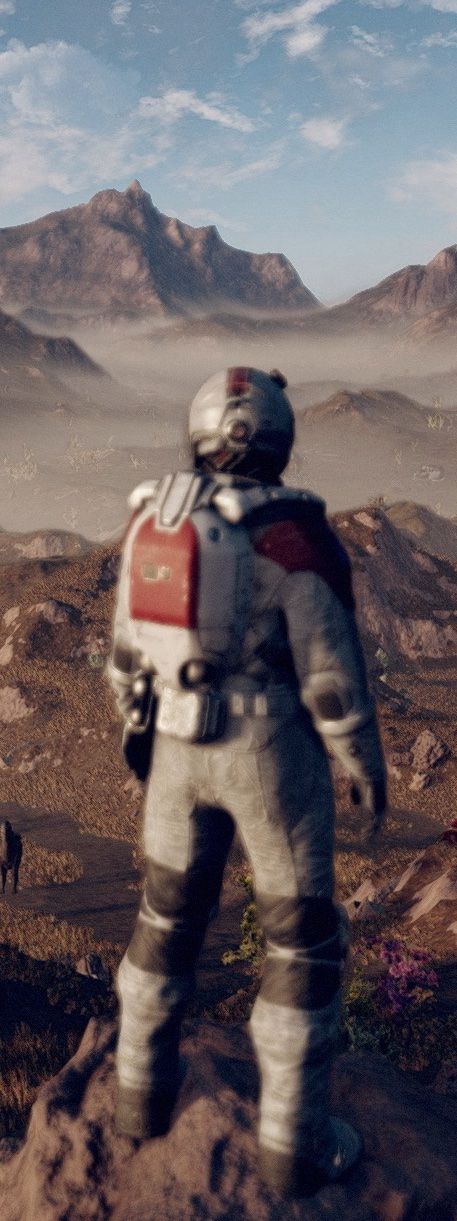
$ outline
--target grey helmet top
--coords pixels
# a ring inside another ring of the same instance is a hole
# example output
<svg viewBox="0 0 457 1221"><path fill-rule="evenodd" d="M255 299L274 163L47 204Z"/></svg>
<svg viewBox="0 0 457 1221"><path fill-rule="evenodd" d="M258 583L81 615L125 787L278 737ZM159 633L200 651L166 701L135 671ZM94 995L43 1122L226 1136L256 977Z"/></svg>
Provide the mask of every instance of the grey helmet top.
<svg viewBox="0 0 457 1221"><path fill-rule="evenodd" d="M235 470L241 473L267 477L279 475L288 462L294 438L294 419L291 405L284 391L288 381L279 371L273 370L269 373L250 367L233 367L214 374L202 386L191 403L189 418L189 435L195 461L200 466L205 465L214 470Z"/></svg>

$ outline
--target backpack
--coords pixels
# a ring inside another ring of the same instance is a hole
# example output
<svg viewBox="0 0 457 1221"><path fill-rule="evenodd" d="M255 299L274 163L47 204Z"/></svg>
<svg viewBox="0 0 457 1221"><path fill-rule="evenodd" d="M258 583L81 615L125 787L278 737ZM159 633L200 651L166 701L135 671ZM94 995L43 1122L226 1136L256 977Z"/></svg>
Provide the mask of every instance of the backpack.
<svg viewBox="0 0 457 1221"><path fill-rule="evenodd" d="M159 700L156 728L191 741L209 740L220 735L224 716L224 701L217 688L226 673L235 672L241 655L252 603L255 555L246 523L284 500L323 502L308 493L241 480L229 475L209 476L193 472L177 472L157 481L143 483L130 495L129 502L134 514L127 531L119 586L116 624L131 648L140 655L140 669L153 674L153 689Z"/></svg>
<svg viewBox="0 0 457 1221"><path fill-rule="evenodd" d="M249 616L255 556L244 524L228 521L213 500L219 485L197 474L179 472L168 476L155 485L141 485L129 500L137 510L129 528L126 541L127 561L129 643L148 659L149 665L164 683L176 688L191 685L192 665L199 672L208 674L234 668L239 657Z"/></svg>

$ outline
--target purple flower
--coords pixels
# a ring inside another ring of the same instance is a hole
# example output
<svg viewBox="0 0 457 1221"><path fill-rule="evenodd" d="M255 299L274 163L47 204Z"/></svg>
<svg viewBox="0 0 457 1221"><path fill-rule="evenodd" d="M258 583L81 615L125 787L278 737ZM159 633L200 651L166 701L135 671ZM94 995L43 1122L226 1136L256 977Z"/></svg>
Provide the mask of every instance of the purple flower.
<svg viewBox="0 0 457 1221"><path fill-rule="evenodd" d="M438 977L431 965L430 957L426 952L418 950L409 950L401 940L392 939L379 943L379 958L389 965L388 973L378 982L377 995L381 1007L393 1016L397 1016L419 1000L416 989L430 991L438 986Z"/></svg>

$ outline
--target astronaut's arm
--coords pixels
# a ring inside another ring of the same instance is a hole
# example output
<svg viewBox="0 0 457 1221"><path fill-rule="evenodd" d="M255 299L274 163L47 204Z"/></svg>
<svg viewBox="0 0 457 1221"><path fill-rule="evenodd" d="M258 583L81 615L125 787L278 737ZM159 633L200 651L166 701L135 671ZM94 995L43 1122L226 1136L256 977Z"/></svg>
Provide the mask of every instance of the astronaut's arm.
<svg viewBox="0 0 457 1221"><path fill-rule="evenodd" d="M342 764L355 785L354 799L362 802L374 831L380 825L386 806L386 773L376 716L375 705L368 688L365 662L354 610L343 603L324 578L311 571L289 573L283 583L282 604L303 703L310 712L314 725L326 745Z"/></svg>
<svg viewBox="0 0 457 1221"><path fill-rule="evenodd" d="M117 587L115 608L113 622L111 651L106 665L105 674L113 690L119 713L127 720L136 706L141 693L139 687L141 679L139 653L130 640L128 601L128 574L129 558L127 546L125 547L121 560Z"/></svg>

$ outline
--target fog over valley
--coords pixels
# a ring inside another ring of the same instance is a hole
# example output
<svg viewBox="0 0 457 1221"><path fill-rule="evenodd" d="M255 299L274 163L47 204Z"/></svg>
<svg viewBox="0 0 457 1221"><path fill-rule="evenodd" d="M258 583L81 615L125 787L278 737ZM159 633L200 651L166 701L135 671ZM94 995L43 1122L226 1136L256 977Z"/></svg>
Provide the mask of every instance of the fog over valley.
<svg viewBox="0 0 457 1221"><path fill-rule="evenodd" d="M457 513L456 459L457 455L457 245L440 252L428 264L406 267L334 308L323 308L283 254L254 255L224 243L214 226L193 227L160 213L136 179L125 191L101 190L88 202L0 232L0 525L4 530L67 529L97 541L121 532L127 516L126 496L137 482L189 464L186 430L187 411L195 392L212 373L229 366L278 367L286 376L296 419L296 442L285 482L312 487L325 498L330 512L354 507L374 498L417 501L450 518Z"/></svg>
<svg viewBox="0 0 457 1221"><path fill-rule="evenodd" d="M277 330L269 318L266 334L255 334L243 316L238 326L232 315L226 325L206 319L185 323L143 321L139 324L75 328L71 337L109 376L99 377L58 365L49 373L20 361L0 375L0 524L4 530L65 527L97 540L122 530L127 514L126 497L135 483L189 462L186 440L187 408L202 381L226 365L251 365L263 368L279 367L289 379L288 391L296 416L296 442L285 482L313 487L327 500L329 511L357 506L372 497L416 500L450 517L457 513L456 461L457 455L457 374L453 372L451 349L444 364L429 353L411 354L382 335L362 331L359 336L302 336L281 317Z"/></svg>

